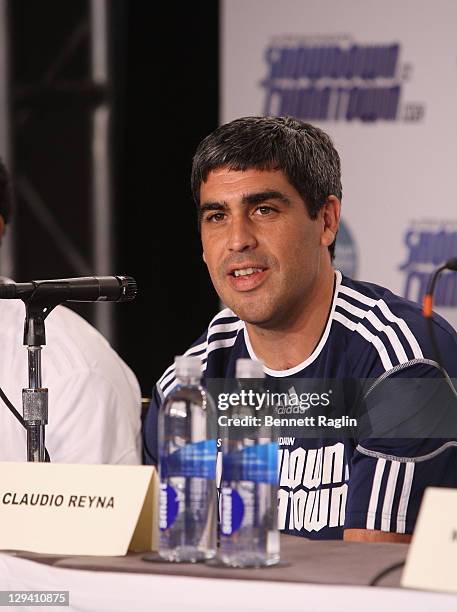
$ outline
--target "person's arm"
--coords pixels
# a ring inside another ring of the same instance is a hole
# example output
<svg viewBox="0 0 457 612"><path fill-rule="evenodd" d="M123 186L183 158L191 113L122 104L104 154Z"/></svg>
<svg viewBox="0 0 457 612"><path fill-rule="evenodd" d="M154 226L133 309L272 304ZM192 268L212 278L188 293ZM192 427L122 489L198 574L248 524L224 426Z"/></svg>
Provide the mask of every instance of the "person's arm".
<svg viewBox="0 0 457 612"><path fill-rule="evenodd" d="M46 433L46 444L52 462L100 464L141 464L140 408L141 409L139 388L113 384L101 371L93 370L75 370L65 378L49 379L49 422Z"/></svg>
<svg viewBox="0 0 457 612"><path fill-rule="evenodd" d="M457 460L457 439L438 437L430 435L414 438L370 438L360 441L353 454L351 464L346 512L344 539L355 541L375 541L408 542L413 532L424 492L427 487L457 487L457 474L455 467ZM430 411L430 425L442 435L437 417L439 412L432 404L427 407ZM447 418L445 423L451 426L448 430L450 435L457 430ZM450 404L449 409L457 407ZM421 420L423 425L427 420Z"/></svg>
<svg viewBox="0 0 457 612"><path fill-rule="evenodd" d="M159 457L158 448L158 412L164 400L164 397L177 385L174 369L174 363L165 370L165 371L154 387L153 390L150 404L144 417L142 425L143 459L143 463L157 466ZM207 340L207 334L207 329L190 348L183 355L198 355L202 360L204 356L204 347Z"/></svg>
<svg viewBox="0 0 457 612"><path fill-rule="evenodd" d="M344 541L367 542L382 542L405 543L410 543L412 535L408 534L404 534L385 532L379 530L363 529L345 529L343 537Z"/></svg>
<svg viewBox="0 0 457 612"><path fill-rule="evenodd" d="M431 486L457 487L457 474L455 467L457 460L457 399L451 382L431 360L416 360L399 369L380 377L365 396L361 417L365 424L359 431L360 437L352 457L346 511L344 539L365 542L375 541L408 542L413 532L425 489Z"/></svg>
<svg viewBox="0 0 457 612"><path fill-rule="evenodd" d="M156 385L153 390L151 401L143 422L142 430L143 442L143 463L157 466L158 462L158 439L157 434L158 418L158 414L162 401Z"/></svg>
<svg viewBox="0 0 457 612"><path fill-rule="evenodd" d="M349 481L344 530L344 540L367 542L381 541L394 542L409 542L413 532L425 489L430 486L457 487L457 474L455 467L457 460L457 442L450 440L426 439L421 440L381 439L373 439L358 445L353 455Z"/></svg>

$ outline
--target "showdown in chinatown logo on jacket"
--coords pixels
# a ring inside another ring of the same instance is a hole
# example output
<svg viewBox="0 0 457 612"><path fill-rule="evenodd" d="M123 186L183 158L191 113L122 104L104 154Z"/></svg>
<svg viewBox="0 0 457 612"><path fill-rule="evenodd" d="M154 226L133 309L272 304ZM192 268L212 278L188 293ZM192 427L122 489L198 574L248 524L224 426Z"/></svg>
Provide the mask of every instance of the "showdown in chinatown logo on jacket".
<svg viewBox="0 0 457 612"><path fill-rule="evenodd" d="M356 42L350 36L308 37L285 36L274 38L265 50L264 57L267 67L267 75L261 83L265 90L264 115L290 115L308 121L347 121L358 120L367 122L403 120L413 122L422 120L425 111L423 103L404 103L402 99L404 82L410 79L412 74L412 64L400 63L401 45L398 41L369 43Z"/></svg>
<svg viewBox="0 0 457 612"><path fill-rule="evenodd" d="M280 530L288 529L306 532L319 531L326 527L340 527L344 525L349 473L348 466L344 458L344 444L338 443L320 448L306 450L300 447L291 449L284 448L279 451L279 458L278 526ZM290 442L283 439L283 442L294 444L295 439L291 437Z"/></svg>
<svg viewBox="0 0 457 612"><path fill-rule="evenodd" d="M398 268L404 273L404 283L403 296L414 301L422 302L431 275L435 269L449 259L457 256L457 221L424 221L412 223L404 235L404 244L407 252L406 259ZM434 296L434 306L457 307L457 274L453 272L444 272L436 286Z"/></svg>

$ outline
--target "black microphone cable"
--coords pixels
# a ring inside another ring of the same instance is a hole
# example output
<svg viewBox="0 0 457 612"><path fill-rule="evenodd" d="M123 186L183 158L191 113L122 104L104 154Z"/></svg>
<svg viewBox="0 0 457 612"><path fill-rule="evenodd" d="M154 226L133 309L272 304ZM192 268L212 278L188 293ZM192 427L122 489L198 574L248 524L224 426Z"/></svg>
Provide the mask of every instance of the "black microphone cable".
<svg viewBox="0 0 457 612"><path fill-rule="evenodd" d="M406 559L392 564L378 572L371 580L367 586L377 586L380 580L392 572L403 567L406 563Z"/></svg>
<svg viewBox="0 0 457 612"><path fill-rule="evenodd" d="M26 425L24 419L8 398L0 386L0 397L6 405L13 415L26 430ZM50 462L50 457L47 449L45 446L45 462Z"/></svg>
<svg viewBox="0 0 457 612"><path fill-rule="evenodd" d="M426 293L423 302L423 314L426 319L429 333L435 358L441 370L444 370L443 363L439 347L437 342L432 320L433 314L433 297L437 281L441 273L445 270L457 271L457 257L449 260L437 268L433 273L430 279Z"/></svg>

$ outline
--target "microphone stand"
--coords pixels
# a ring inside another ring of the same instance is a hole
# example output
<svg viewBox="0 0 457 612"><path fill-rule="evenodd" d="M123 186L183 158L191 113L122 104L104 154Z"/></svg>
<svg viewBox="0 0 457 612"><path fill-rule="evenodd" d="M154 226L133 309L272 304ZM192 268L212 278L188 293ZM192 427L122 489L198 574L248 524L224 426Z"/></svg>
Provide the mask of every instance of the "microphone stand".
<svg viewBox="0 0 457 612"><path fill-rule="evenodd" d="M0 288L0 299L22 299L26 309L23 344L28 348L28 388L22 389L23 418L20 416L0 389L0 396L25 427L27 432L27 461L38 462L50 461L45 446L45 427L48 421L48 389L42 387L41 363L41 351L46 342L44 321L51 311L59 304L66 301L108 301L125 302L133 300L137 293L136 280L128 276L113 276L99 277L88 277L34 281L29 283L9 284Z"/></svg>
<svg viewBox="0 0 457 612"><path fill-rule="evenodd" d="M435 358L441 370L444 371L442 358L436 338L432 321L433 313L433 297L437 281L440 275L444 270L457 271L457 257L456 257L449 260L437 268L433 273L430 278L426 292L424 296L422 312L427 322L429 334L431 341L433 350L435 354Z"/></svg>
<svg viewBox="0 0 457 612"><path fill-rule="evenodd" d="M58 303L49 303L50 296L41 297L39 285L30 297L23 300L26 308L26 314L24 328L24 337L23 344L27 346L28 356L28 388L22 389L23 417L27 433L27 462L42 462L46 461L45 436L45 427L48 422L48 389L42 387L41 355L42 346L46 344L44 320Z"/></svg>

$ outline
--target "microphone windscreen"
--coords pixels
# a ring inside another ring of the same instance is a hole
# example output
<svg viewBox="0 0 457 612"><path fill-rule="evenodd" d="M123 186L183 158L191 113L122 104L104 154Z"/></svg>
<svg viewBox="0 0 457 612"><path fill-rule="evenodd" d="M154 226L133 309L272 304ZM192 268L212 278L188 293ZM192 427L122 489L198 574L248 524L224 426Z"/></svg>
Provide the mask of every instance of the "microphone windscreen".
<svg viewBox="0 0 457 612"><path fill-rule="evenodd" d="M118 301L120 302L133 301L137 295L138 289L136 280L129 276L125 276L127 277L122 277L122 295Z"/></svg>
<svg viewBox="0 0 457 612"><path fill-rule="evenodd" d="M453 271L457 271L457 257L455 258L453 258L447 261L445 265L446 269L452 270Z"/></svg>

